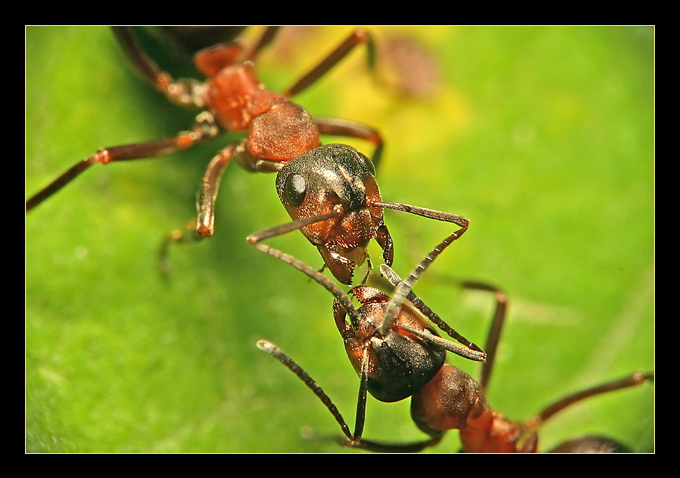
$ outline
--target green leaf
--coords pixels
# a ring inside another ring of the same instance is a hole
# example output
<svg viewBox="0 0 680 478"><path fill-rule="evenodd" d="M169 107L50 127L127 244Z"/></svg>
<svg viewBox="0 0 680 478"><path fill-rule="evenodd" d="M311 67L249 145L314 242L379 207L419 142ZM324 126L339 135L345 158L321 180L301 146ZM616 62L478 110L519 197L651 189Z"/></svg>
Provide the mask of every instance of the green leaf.
<svg viewBox="0 0 680 478"><path fill-rule="evenodd" d="M414 72L430 73L438 90L407 98L367 73L364 50L359 50L297 99L314 115L337 116L379 127L387 144L378 176L384 199L459 213L471 219L470 230L438 259L415 288L421 297L454 327L475 342L483 344L490 317L490 297L458 291L449 278L470 278L492 282L508 291L510 308L488 398L497 411L522 421L565 394L640 370L654 371L654 29L647 27L368 27L381 45L401 37L433 56L434 69L417 50L409 68L395 74L422 81ZM172 248L173 274L165 281L158 272L158 247L165 235L194 216L196 190L205 167L218 149L236 138L231 136L164 158L93 167L26 217L26 449L31 452L343 452L335 443L303 438L306 428L326 437L341 435L331 415L302 383L254 344L258 339L270 339L289 353L325 388L349 423L353 424L358 380L347 359L332 319L330 294L287 265L253 249L244 240L248 234L287 221L274 189L274 174L250 174L233 165L222 180L215 236L198 244ZM30 195L71 165L102 147L170 136L191 126L193 114L170 105L131 71L107 27L27 27L26 32L26 195ZM542 450L585 433L609 435L642 452L654 450L654 385L646 385L585 401L551 420L541 430ZM275 90L285 88L350 33L347 27L292 28L257 61L264 82ZM404 276L451 230L449 225L389 210L385 217L396 244L395 270ZM369 398L365 438L406 441L425 438L410 421L407 401L386 405ZM299 233L270 241L317 268L321 259ZM458 451L457 433L452 431L433 452ZM477 366L451 356L455 365L476 374ZM380 68L395 54L383 52Z"/></svg>

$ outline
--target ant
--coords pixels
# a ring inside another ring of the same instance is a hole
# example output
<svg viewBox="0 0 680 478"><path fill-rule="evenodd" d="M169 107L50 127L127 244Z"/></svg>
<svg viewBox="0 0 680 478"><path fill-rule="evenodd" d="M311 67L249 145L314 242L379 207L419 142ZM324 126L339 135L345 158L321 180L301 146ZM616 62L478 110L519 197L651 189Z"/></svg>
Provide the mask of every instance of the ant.
<svg viewBox="0 0 680 478"><path fill-rule="evenodd" d="M394 248L392 239L383 218L383 210L387 208L456 224L461 227L459 235L463 234L469 226L469 219L456 214L400 203L383 202L375 177L375 168L368 158L351 146L342 144L330 144L320 146L297 157L285 164L277 174L276 187L281 200L293 221L249 235L247 239L249 243L264 252L270 252L269 246L259 244L263 240L298 229L317 247L326 265L337 280L344 284L350 284L356 267L368 259L367 245L373 237L382 248L384 263L391 266L394 256ZM366 281L371 269L370 259L369 267L362 283Z"/></svg>
<svg viewBox="0 0 680 478"><path fill-rule="evenodd" d="M198 192L196 221L193 227L192 240L201 240L214 234L214 209L221 176L230 162L234 160L247 170L255 172L277 172L290 160L321 145L320 136L324 134L364 139L374 145L373 162L378 165L384 142L377 130L348 120L314 117L290 99L318 80L359 45L367 45L369 67L375 63L373 40L367 31L356 29L328 55L290 87L281 93L269 92L259 81L254 70L254 62L261 50L272 42L279 27L267 27L253 47L248 49L236 41L213 45L199 50L194 57L196 68L207 77L206 81L172 78L145 53L130 27L112 27L116 39L136 70L156 89L165 95L172 103L201 110L191 130L181 132L173 137L145 142L101 148L94 154L75 164L26 201L26 212L31 211L93 165L168 155L215 138L225 132L245 132L245 138L222 149L209 163ZM185 241L185 233L173 230L161 249L161 258L164 262L168 243ZM237 36L241 29L229 29L226 36ZM187 44L186 37L177 33L178 42ZM201 47L213 40L202 40ZM183 32L180 27L169 32Z"/></svg>
<svg viewBox="0 0 680 478"><path fill-rule="evenodd" d="M336 326L343 338L349 359L360 378L355 427L353 432L328 395L297 363L271 342L260 340L257 346L277 359L299 377L317 396L328 409L343 430L342 445L377 452L417 452L438 444L447 430L459 429L463 452L538 452L538 427L553 416L573 404L604 393L637 386L654 379L652 373L636 373L567 396L551 404L530 420L522 423L512 422L491 408L486 398L492 367L506 314L508 301L504 292L495 286L475 281L462 281L462 287L492 292L495 297L495 309L483 356L471 355L480 348L468 342L468 353L459 353L457 348L446 346L453 343L440 337L422 320L415 320L410 304L438 324L440 319L426 307L411 289L440 252L460 236L455 232L441 243L403 280L386 264L381 264L381 272L394 287L391 297L371 287L357 286L349 291L362 305L356 310L348 296L333 286L331 281L288 256L280 258L312 277L333 293L335 298L333 307ZM411 416L417 427L430 437L426 440L410 443L383 443L363 439L367 392L382 402L394 402L411 396ZM623 445L607 437L590 436L564 442L552 452L620 452L629 451ZM446 350L477 361L483 361L480 383L463 371L446 362Z"/></svg>

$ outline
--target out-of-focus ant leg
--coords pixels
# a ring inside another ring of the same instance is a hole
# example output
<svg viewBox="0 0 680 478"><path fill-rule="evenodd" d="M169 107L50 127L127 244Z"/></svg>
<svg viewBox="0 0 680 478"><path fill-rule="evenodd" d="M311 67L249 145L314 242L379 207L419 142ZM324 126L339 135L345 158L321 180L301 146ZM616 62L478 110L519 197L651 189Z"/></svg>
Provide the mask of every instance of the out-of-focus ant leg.
<svg viewBox="0 0 680 478"><path fill-rule="evenodd" d="M526 430L533 431L533 439L537 441L536 429L550 418L573 404L602 394L639 386L646 382L654 382L654 373L649 373L636 372L630 375L571 394L559 399L546 407L535 417L525 422L524 426ZM626 446L608 437L596 436L587 436L563 442L550 451L560 453L619 453L632 452Z"/></svg>
<svg viewBox="0 0 680 478"><path fill-rule="evenodd" d="M492 292L495 297L495 306L492 321L484 348L487 354L487 360L482 366L479 383L481 387L482 393L486 395L500 338L506 315L508 304L508 300L506 295L503 290L493 285L482 282L465 280L460 283L463 288Z"/></svg>
<svg viewBox="0 0 680 478"><path fill-rule="evenodd" d="M301 92L315 82L324 75L356 47L363 44L367 45L369 67L373 68L375 64L375 49L373 40L369 33L362 29L357 29L343 42L325 58L307 73L298 79L296 83L282 93L284 96L291 97Z"/></svg>
<svg viewBox="0 0 680 478"><path fill-rule="evenodd" d="M299 93L317 81L342 60L355 48L365 44L367 48L367 60L369 69L374 69L376 61L375 44L370 34L362 29L357 29L350 34L348 38L344 41L307 73L298 79L295 84L283 92L284 96L291 97ZM379 165L384 143L379 132L372 127L346 120L331 118L315 118L315 122L319 128L321 134L352 137L369 141L376 147L371 159L376 169Z"/></svg>
<svg viewBox="0 0 680 478"><path fill-rule="evenodd" d="M202 83L196 80L188 79L175 80L168 73L164 71L145 53L131 29L125 26L113 26L112 30L122 50L135 70L149 83L157 90L162 93L173 103L186 107L201 108L205 107L202 95ZM240 46L234 45L232 56L237 57L241 51Z"/></svg>
<svg viewBox="0 0 680 478"><path fill-rule="evenodd" d="M267 47L275 38L277 34L281 27L279 26L268 26L265 30L261 36L258 41L253 47L249 53L245 56L247 60L254 61L261 50Z"/></svg>
<svg viewBox="0 0 680 478"><path fill-rule="evenodd" d="M193 55L198 51L216 44L235 41L248 26L228 25L170 26L164 26L146 27L146 29L151 30L153 37L159 37L163 43L164 49L169 44L173 46L188 55Z"/></svg>
<svg viewBox="0 0 680 478"><path fill-rule="evenodd" d="M628 376L573 393L562 398L547 406L534 418L527 422L527 426L532 428L537 427L542 423L566 408L580 401L602 394L638 386L648 381L653 383L654 377L654 373L648 373L636 372Z"/></svg>

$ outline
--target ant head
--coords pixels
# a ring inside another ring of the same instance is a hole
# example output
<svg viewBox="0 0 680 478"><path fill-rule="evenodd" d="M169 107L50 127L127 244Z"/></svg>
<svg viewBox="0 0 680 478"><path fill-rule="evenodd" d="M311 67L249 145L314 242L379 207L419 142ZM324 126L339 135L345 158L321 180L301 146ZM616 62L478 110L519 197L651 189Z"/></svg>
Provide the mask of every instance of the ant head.
<svg viewBox="0 0 680 478"><path fill-rule="evenodd" d="M423 337L438 335L425 319L411 307L408 301L403 303L391 325L384 333L380 331L391 297L374 288L366 286L359 286L352 289L350 293L363 305L357 309L356 318L357 326L350 326L344 322L344 311L336 306L336 322L340 328L344 324L343 336L348 356L358 374L365 370L368 380L367 389L377 399L384 402L394 402L411 396L433 378L445 362L446 350Z"/></svg>
<svg viewBox="0 0 680 478"><path fill-rule="evenodd" d="M341 144L331 144L318 147L295 158L282 167L277 176L277 190L281 201L293 220L298 220L335 212L337 216L301 227L301 231L311 243L317 246L328 268L339 281L345 284L351 283L353 270L363 263L367 256L366 248L380 226L384 228L382 207L368 205L374 201L381 202L380 194L374 175L374 168L369 159L352 147Z"/></svg>

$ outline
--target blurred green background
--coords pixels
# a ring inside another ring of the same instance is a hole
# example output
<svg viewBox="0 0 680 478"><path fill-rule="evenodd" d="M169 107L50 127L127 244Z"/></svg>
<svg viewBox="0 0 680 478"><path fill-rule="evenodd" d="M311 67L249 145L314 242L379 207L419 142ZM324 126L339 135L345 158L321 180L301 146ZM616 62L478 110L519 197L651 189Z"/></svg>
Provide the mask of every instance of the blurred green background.
<svg viewBox="0 0 680 478"><path fill-rule="evenodd" d="M483 294L461 293L446 278L473 278L498 284L510 294L510 311L489 395L490 404L510 418L524 420L564 394L639 370L654 370L654 30L650 27L369 27L384 50L375 76L367 72L362 48L296 99L313 114L348 118L379 127L387 143L378 179L384 199L455 212L471 219L470 231L439 258L416 288L423 299L468 338L483 344L492 301ZM304 439L301 429L334 436L341 432L327 410L292 374L254 346L263 337L280 345L317 379L352 425L358 384L332 320L330 295L293 269L247 246L246 235L289 219L274 192L274 174L250 174L233 165L224 176L218 206L216 235L202 244L172 249L173 275L166 281L157 272L157 250L163 236L193 217L196 190L207 162L229 137L166 158L94 167L26 217L26 449L31 452L343 452L333 443ZM189 126L194 114L174 108L132 73L107 27L27 27L26 36L26 193L30 195L58 174L99 147L169 136ZM640 452L654 451L654 386L647 385L587 401L554 418L541 429L542 448L547 450L563 440L591 432L613 436ZM351 27L291 28L257 61L262 80L273 90L283 90L349 33ZM385 213L398 250L394 268L403 276L452 229L448 225L396 212ZM424 437L409 420L408 401L385 405L370 399L364 437L408 441ZM270 242L317 267L321 265L318 255L297 232ZM452 431L433 452L458 451L457 433ZM452 356L454 364L475 374L477 366ZM417 93L403 94L397 81L417 87Z"/></svg>

